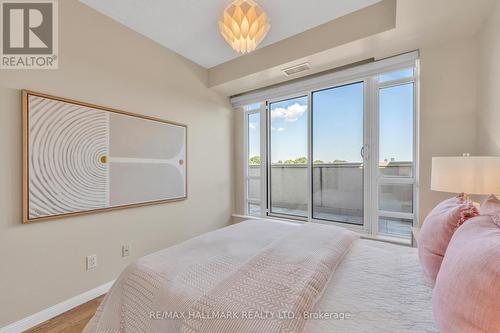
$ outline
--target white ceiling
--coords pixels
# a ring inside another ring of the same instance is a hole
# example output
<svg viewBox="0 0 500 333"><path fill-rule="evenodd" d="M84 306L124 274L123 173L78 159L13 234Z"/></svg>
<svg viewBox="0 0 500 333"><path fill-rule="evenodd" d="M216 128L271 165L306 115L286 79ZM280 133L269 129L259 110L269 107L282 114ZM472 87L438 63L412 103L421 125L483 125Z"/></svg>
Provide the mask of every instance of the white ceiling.
<svg viewBox="0 0 500 333"><path fill-rule="evenodd" d="M223 10L232 0L83 0L79 1L89 6L185 57L206 68L210 68L233 59L239 56L224 40L219 34L217 23ZM260 47L266 46L375 3L382 0L256 0L268 14L271 26L271 30Z"/></svg>

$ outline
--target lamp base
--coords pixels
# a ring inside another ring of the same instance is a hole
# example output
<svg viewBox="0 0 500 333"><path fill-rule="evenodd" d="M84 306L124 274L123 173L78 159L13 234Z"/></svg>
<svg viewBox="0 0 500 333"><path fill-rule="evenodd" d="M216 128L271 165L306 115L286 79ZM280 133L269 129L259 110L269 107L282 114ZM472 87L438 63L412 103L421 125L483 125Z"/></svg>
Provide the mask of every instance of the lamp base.
<svg viewBox="0 0 500 333"><path fill-rule="evenodd" d="M471 196L466 193L463 192L458 195L464 199L466 203L472 203L479 211L480 205L480 203L478 202L473 201Z"/></svg>
<svg viewBox="0 0 500 333"><path fill-rule="evenodd" d="M467 202L471 202L472 201L471 196L464 192L462 192L458 195L461 197Z"/></svg>

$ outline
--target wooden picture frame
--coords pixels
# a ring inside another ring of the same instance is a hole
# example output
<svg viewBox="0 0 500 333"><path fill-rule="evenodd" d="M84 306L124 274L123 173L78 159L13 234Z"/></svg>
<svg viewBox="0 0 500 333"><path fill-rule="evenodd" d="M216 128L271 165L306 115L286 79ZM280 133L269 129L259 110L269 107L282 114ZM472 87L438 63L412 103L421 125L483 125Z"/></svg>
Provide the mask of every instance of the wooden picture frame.
<svg viewBox="0 0 500 333"><path fill-rule="evenodd" d="M88 103L22 89L23 177L22 223L37 222L73 216L179 201L187 199L187 125L152 117ZM119 182L113 178L135 181L146 186L150 184L154 191L148 192L148 188L142 189L144 200L137 202L126 202L141 194L131 193L122 189L113 192L115 187L132 186L125 182ZM144 131L137 136L138 140L130 141L134 126ZM125 152L126 157L113 157L112 150ZM77 170L80 166L79 162L83 160L89 165L83 165L83 170ZM97 130L86 128L83 124L96 127L95 123L99 124ZM78 191L93 197L85 201L85 195L80 196ZM171 179L172 186L163 186ZM153 156L134 156L138 154L150 154ZM168 138L172 140L154 140L156 138ZM56 140L56 131L62 138ZM74 133L69 128L69 124L73 125ZM94 197L92 192L92 188L97 189ZM129 178L127 172L136 174ZM90 209L78 209L87 205ZM99 156L98 152L108 152ZM165 196L171 192L173 197ZM60 156L54 153L58 149ZM32 136L32 129L37 135ZM104 179L104 184L97 182ZM121 143L128 140L130 144ZM175 155L167 157L167 153ZM158 199L152 198L158 194Z"/></svg>

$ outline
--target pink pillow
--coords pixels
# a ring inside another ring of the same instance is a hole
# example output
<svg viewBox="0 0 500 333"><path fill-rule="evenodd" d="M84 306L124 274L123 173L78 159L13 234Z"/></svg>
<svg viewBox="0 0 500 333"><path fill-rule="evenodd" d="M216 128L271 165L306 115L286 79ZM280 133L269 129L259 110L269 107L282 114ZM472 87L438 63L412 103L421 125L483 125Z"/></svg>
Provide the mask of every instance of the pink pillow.
<svg viewBox="0 0 500 333"><path fill-rule="evenodd" d="M468 219L479 214L472 202L466 201L461 195L444 201L437 205L426 218L421 228L417 242L420 261L427 274L434 283L448 245L456 229Z"/></svg>
<svg viewBox="0 0 500 333"><path fill-rule="evenodd" d="M500 214L500 201L495 195L491 195L481 204L480 209L480 214L483 215L489 215Z"/></svg>
<svg viewBox="0 0 500 333"><path fill-rule="evenodd" d="M500 215L488 216L484 215L473 218L458 229L448 247L438 275L433 293L433 311L440 333L500 333Z"/></svg>

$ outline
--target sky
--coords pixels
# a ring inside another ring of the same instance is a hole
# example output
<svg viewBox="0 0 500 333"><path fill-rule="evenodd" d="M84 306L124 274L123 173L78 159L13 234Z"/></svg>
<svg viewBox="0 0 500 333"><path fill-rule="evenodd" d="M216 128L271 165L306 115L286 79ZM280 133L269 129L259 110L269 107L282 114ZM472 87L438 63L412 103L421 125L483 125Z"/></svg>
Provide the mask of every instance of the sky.
<svg viewBox="0 0 500 333"><path fill-rule="evenodd" d="M360 153L363 142L363 82L348 85L314 92L312 96L313 160L320 160L324 162L331 162L337 160L342 160L350 162L362 162ZM380 161L393 158L397 161L411 161L413 153L413 83L380 90L379 100L380 138L379 136ZM281 161L307 156L307 96L271 103L271 162ZM259 135L260 131L259 114L251 114L249 120L249 157L259 155L260 147ZM402 73L395 73L387 77L381 76L381 80L399 78Z"/></svg>

